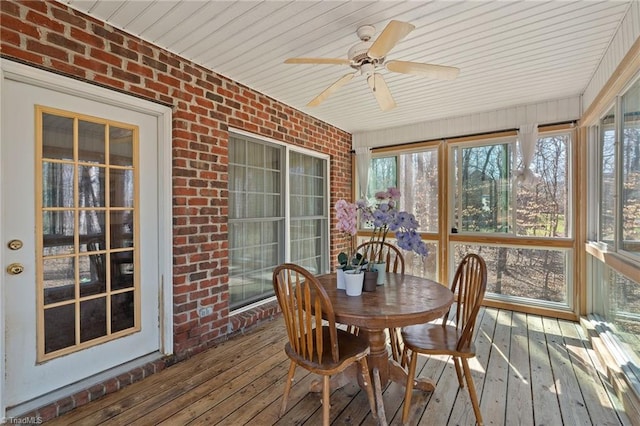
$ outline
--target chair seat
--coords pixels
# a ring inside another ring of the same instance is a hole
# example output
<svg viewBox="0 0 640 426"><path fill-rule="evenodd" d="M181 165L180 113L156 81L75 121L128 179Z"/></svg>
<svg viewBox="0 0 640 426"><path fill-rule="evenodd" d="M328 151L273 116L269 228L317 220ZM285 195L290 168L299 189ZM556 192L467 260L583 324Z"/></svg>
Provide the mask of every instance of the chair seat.
<svg viewBox="0 0 640 426"><path fill-rule="evenodd" d="M338 362L333 362L331 348L328 344L323 347L322 358L322 362L319 361L318 356L314 353L313 360L308 360L300 356L295 352L290 343L285 344L285 351L289 358L305 368L316 373L326 375L332 375L341 371L353 362L360 358L369 354L369 344L364 338L345 331L337 328L337 341L339 349L339 358ZM329 335L329 327L323 326L323 342L330 342ZM316 337L314 333L314 347L316 346L315 341Z"/></svg>
<svg viewBox="0 0 640 426"><path fill-rule="evenodd" d="M473 343L458 350L457 346L462 333L454 326L427 323L423 324L409 326L402 329L402 336L405 347L411 350L425 354L433 353L444 354L460 357L470 358L475 356L475 348Z"/></svg>

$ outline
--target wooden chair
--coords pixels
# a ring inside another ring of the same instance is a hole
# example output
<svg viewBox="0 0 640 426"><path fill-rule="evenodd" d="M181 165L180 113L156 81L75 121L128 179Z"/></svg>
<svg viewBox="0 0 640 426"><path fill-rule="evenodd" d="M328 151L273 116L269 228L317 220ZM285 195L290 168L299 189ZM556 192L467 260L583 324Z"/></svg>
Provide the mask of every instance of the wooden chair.
<svg viewBox="0 0 640 426"><path fill-rule="evenodd" d="M380 259L386 263L386 272L405 274L405 267L404 258L400 250L394 245L386 241L382 243L375 241L366 241L358 246L356 251L364 255L369 262L377 262L377 259ZM395 328L388 329L393 359L398 362L402 362L401 358L402 352L402 341L400 335L400 329ZM349 330L357 335L359 330L355 329Z"/></svg>
<svg viewBox="0 0 640 426"><path fill-rule="evenodd" d="M298 365L312 372L323 376L323 425L329 425L330 417L330 376L342 371L357 362L363 386L367 394L373 415L376 417L375 400L367 362L367 356L370 350L367 340L336 328L335 315L331 302L324 289L313 275L302 267L292 264L282 264L273 271L273 285L285 322L289 341L285 346L285 351L291 361L279 416L284 415L290 390L294 379L295 370Z"/></svg>
<svg viewBox="0 0 640 426"><path fill-rule="evenodd" d="M435 355L452 355L460 388L464 387L460 363L461 361L469 392L478 426L483 424L478 401L468 363L468 358L475 358L475 348L472 339L477 316L486 291L487 275L486 265L483 259L477 254L468 254L462 260L457 269L452 286L452 292L458 292L454 324L447 323L448 313L443 317L443 324L429 323L406 327L402 329L402 336L404 343L403 359L407 359L407 352L411 353L402 419L404 425L409 419L409 414L418 354Z"/></svg>

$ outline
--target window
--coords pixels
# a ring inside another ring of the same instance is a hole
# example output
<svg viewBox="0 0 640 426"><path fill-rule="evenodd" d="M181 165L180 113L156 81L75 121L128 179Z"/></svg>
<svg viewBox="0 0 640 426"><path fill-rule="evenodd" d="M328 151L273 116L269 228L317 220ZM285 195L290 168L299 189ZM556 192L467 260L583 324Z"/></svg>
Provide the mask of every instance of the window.
<svg viewBox="0 0 640 426"><path fill-rule="evenodd" d="M525 305L532 305L560 311L571 311L574 306L573 286L574 244L572 193L573 172L572 165L572 132L567 125L567 130L547 132L541 127L529 168L535 177L526 181L515 178L524 167L516 136L507 136L488 139L476 138L425 143L423 147L407 146L391 156L386 148L385 154L373 157L369 174L368 195L391 186L397 186L401 192L401 208L415 214L420 224L419 232L429 248L429 256L425 259L412 253L404 253L407 273L443 281L450 280L462 256L470 251L481 254L487 262L489 277L487 298ZM439 170L439 155L445 148L449 150L447 170ZM367 231L363 228L357 240L366 241ZM445 235L440 228L448 222L450 226ZM439 183L448 180L448 189ZM447 250L442 250L442 244L448 244Z"/></svg>
<svg viewBox="0 0 640 426"><path fill-rule="evenodd" d="M515 155L515 140L496 142L491 141L460 145L453 148L453 156L455 175L455 194L453 212L453 223L457 233L469 232L513 234L524 237L568 238L572 236L571 212L570 205L571 171L569 164L571 139L568 133L540 135L537 141L535 153L530 167L536 176L533 182L522 182L512 177L523 167L521 155Z"/></svg>
<svg viewBox="0 0 640 426"><path fill-rule="evenodd" d="M600 121L600 157L601 161L600 188L599 236L599 240L613 245L615 232L615 195L616 191L615 178L616 163L615 144L616 137L615 126L615 110L613 107Z"/></svg>
<svg viewBox="0 0 640 426"><path fill-rule="evenodd" d="M620 155L620 171L621 189L620 206L621 250L636 257L640 258L640 79L621 98L621 111L622 121Z"/></svg>
<svg viewBox="0 0 640 426"><path fill-rule="evenodd" d="M588 234L598 240L587 245L588 283L590 318L599 334L636 393L640 392L640 277L640 79L636 79L627 89L615 98L612 106L590 130L590 163L596 166L589 170L588 183L592 199L597 201L599 209L590 210Z"/></svg>
<svg viewBox="0 0 640 426"><path fill-rule="evenodd" d="M454 195L452 212L454 217L452 222L456 232L508 233L513 231L513 225L511 215L512 203L511 198L511 177L513 142L506 143L502 142L470 146L461 145L453 148L453 168L455 175Z"/></svg>
<svg viewBox="0 0 640 426"><path fill-rule="evenodd" d="M600 165L599 180L600 184L598 196L601 205L598 220L598 238L601 243L607 243L609 251L613 251L632 258L640 259L640 80L637 80L623 95L618 97L616 103L601 119L599 123L600 132L599 149Z"/></svg>
<svg viewBox="0 0 640 426"><path fill-rule="evenodd" d="M290 189L291 223L291 261L307 269L314 274L319 274L326 270L326 259L328 235L326 161L322 159L296 152L292 152L290 156Z"/></svg>
<svg viewBox="0 0 640 426"><path fill-rule="evenodd" d="M516 234L525 237L550 237L567 238L572 236L570 200L569 196L571 186L569 158L570 152L570 136L565 133L562 134L548 135L537 138L535 155L530 169L539 177L533 184L518 184L516 190L517 201L516 216ZM518 163L522 166L522 160L519 156Z"/></svg>
<svg viewBox="0 0 640 426"><path fill-rule="evenodd" d="M571 157L571 136L569 132L539 134L530 168L536 177L526 182L515 178L523 167L523 160L516 148L516 139L484 140L452 144L453 194L451 217L454 225L453 233L459 235L451 245L453 254L451 265L456 266L466 252L480 253L487 263L489 276L487 297L511 302L533 304L560 310L573 307L571 273L573 262L571 206L571 191L572 173L569 161ZM492 242L476 240L489 234ZM549 247L552 239L554 247Z"/></svg>
<svg viewBox="0 0 640 426"><path fill-rule="evenodd" d="M544 246L534 247L522 247L506 244L470 244L454 243L454 265L458 264L467 253L477 253L483 257L487 265L488 276L487 285L487 293L491 293L493 297L516 302L563 309L570 304L571 286L566 274L571 270L570 256L571 251L567 249L552 249Z"/></svg>
<svg viewBox="0 0 640 426"><path fill-rule="evenodd" d="M239 134L231 134L229 140L229 255L230 259L229 276L230 304L233 310L273 297L272 271L278 265L286 261L295 262L307 268L316 275L328 271L328 203L327 188L328 162L326 158L294 150L283 145Z"/></svg>

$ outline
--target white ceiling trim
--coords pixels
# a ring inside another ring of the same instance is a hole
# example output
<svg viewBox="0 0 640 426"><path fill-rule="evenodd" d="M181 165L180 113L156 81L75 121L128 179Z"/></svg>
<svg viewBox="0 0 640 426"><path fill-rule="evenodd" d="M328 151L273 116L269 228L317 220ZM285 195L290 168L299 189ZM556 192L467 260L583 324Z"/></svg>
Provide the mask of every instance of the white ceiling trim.
<svg viewBox="0 0 640 426"><path fill-rule="evenodd" d="M578 120L581 115L581 97L571 97L490 111L423 122L373 131L353 133L353 147L367 147L372 148L447 138L519 128L522 124L535 123L542 125Z"/></svg>

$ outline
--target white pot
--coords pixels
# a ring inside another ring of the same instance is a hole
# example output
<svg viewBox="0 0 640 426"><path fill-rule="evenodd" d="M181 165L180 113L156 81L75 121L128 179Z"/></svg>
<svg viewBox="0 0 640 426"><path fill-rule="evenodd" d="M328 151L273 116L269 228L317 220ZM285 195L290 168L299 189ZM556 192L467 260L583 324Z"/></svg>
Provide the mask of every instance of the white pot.
<svg viewBox="0 0 640 426"><path fill-rule="evenodd" d="M345 282L345 277L344 279L345 272L343 269L339 268L336 270L337 284L337 289L344 290L346 289Z"/></svg>
<svg viewBox="0 0 640 426"><path fill-rule="evenodd" d="M364 277L364 273L361 271L349 270L351 271L345 271L344 276L345 279L346 293L349 296L361 296L362 292Z"/></svg>
<svg viewBox="0 0 640 426"><path fill-rule="evenodd" d="M377 285L382 285L385 283L386 275L386 262L382 262L380 263L374 263L373 266L373 270L379 271L378 272Z"/></svg>

